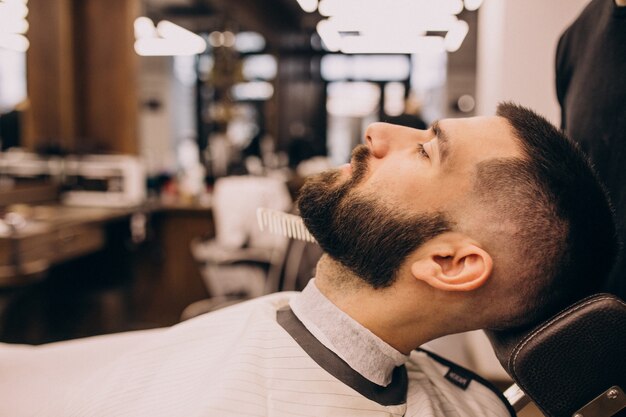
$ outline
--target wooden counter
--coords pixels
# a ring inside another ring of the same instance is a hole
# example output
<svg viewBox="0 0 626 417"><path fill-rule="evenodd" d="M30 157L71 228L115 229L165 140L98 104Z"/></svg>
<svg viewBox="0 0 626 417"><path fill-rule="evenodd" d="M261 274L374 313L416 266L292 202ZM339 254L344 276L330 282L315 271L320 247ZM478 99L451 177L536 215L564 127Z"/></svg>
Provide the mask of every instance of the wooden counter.
<svg viewBox="0 0 626 417"><path fill-rule="evenodd" d="M19 288L21 283L20 297L3 319L7 319L4 337L0 334L0 340L27 343L39 343L120 331L166 326L177 323L184 308L193 302L208 297L199 270L190 252L190 243L193 238L214 235L211 208L185 204L167 205L153 204L142 207L122 209L69 207L58 205L41 205L29 208L30 226L10 237L0 235L0 274L5 276L0 288ZM131 232L131 217L139 212L146 222L146 239L142 242L134 241ZM21 266L16 268L16 259Z"/></svg>
<svg viewBox="0 0 626 417"><path fill-rule="evenodd" d="M190 244L192 239L203 236L214 237L214 227L211 208L186 205L175 207L162 207L151 214L149 241L141 249L135 258L135 301L137 319L148 326L168 326L178 323L183 309L193 302L209 297L201 276L199 267L191 255Z"/></svg>
<svg viewBox="0 0 626 417"><path fill-rule="evenodd" d="M0 234L0 286L19 286L39 277L49 266L70 260L102 249L105 245L105 235L104 228L107 223L130 217L137 209L117 209L70 207L59 205L39 205L35 206L17 206L27 222L15 232Z"/></svg>

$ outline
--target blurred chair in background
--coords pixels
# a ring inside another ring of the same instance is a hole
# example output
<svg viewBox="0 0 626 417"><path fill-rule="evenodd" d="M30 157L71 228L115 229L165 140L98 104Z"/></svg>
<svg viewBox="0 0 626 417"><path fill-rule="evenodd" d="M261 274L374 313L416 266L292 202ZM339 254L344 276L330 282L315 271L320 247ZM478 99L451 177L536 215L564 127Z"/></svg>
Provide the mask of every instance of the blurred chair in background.
<svg viewBox="0 0 626 417"><path fill-rule="evenodd" d="M194 258L200 265L203 279L211 298L194 303L183 312L182 317L184 319L240 301L277 291L279 287L288 242L287 238L259 231L256 218L256 208L263 207L289 212L293 203L286 185L282 180L268 177L238 176L219 178L215 184L213 198L213 215L215 226L215 239L199 239L192 240L191 249Z"/></svg>
<svg viewBox="0 0 626 417"><path fill-rule="evenodd" d="M294 239L289 242L283 265L279 288L279 291L301 291L307 284L310 279L315 276L317 263L324 252L318 244Z"/></svg>

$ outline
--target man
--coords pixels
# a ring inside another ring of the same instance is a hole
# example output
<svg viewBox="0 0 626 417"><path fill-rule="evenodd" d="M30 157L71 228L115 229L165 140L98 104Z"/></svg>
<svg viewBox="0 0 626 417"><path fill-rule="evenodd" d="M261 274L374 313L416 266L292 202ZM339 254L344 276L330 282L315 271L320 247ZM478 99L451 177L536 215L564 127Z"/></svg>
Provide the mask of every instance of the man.
<svg viewBox="0 0 626 417"><path fill-rule="evenodd" d="M626 40L626 0L593 0L562 36L558 44L556 60L556 90L562 113L561 126L574 141L578 142L591 159L614 204L618 230L622 243L620 255L605 289L626 300L626 202L626 55L624 47Z"/></svg>
<svg viewBox="0 0 626 417"><path fill-rule="evenodd" d="M615 251L614 232L608 203L589 166L579 150L544 119L525 109L507 103L499 107L498 116L440 121L426 131L379 123L368 127L365 144L355 150L351 164L313 179L302 190L299 205L304 221L326 253L318 265L316 276L302 293L278 293L202 316L169 329L26 349L4 346L0 352L0 413L15 415L88 416L188 416L501 416L513 413L498 393L477 376L417 347L446 334L481 328L503 328L528 325L568 303L595 290L610 267ZM21 386L30 401L26 407L19 396ZM58 365L70 357L72 366ZM40 391L48 380L46 397Z"/></svg>

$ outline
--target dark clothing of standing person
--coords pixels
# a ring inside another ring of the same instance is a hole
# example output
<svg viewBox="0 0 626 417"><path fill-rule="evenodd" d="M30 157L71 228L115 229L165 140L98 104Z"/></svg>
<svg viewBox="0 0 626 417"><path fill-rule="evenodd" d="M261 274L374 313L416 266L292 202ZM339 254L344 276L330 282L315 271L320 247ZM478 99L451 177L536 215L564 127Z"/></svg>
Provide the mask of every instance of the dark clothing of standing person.
<svg viewBox="0 0 626 417"><path fill-rule="evenodd" d="M593 0L570 27L563 34L558 45L556 59L556 86L558 99L561 106L562 127L570 137L578 142L591 159L607 189L614 205L618 230L622 244L619 258L605 289L626 299L626 75L626 5L621 7L622 0Z"/></svg>
<svg viewBox="0 0 626 417"><path fill-rule="evenodd" d="M427 124L419 116L415 114L404 113L397 116L391 116L384 119L385 122L390 123L422 130L427 129Z"/></svg>

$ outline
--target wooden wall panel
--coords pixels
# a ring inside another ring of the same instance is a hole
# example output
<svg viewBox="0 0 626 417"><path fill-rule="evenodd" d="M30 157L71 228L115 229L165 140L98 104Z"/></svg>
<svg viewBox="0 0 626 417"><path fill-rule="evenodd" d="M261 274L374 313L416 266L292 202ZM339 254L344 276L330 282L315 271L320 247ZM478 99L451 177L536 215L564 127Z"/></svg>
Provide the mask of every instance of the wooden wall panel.
<svg viewBox="0 0 626 417"><path fill-rule="evenodd" d="M101 150L135 155L138 151L137 124L138 110L137 87L138 58L133 49L134 41L133 22L139 14L139 0L77 0L76 14L79 18L77 25L79 29L76 33L78 81L80 87L78 101L81 111L79 130L81 136L90 140Z"/></svg>
<svg viewBox="0 0 626 417"><path fill-rule="evenodd" d="M133 49L134 40L133 23L139 12L140 0L30 0L29 5L29 36L31 44L27 57L28 87L31 104L32 125L26 142L29 148L56 145L73 152L79 151L92 152L100 151L118 153L134 154L138 153L137 124L137 88L136 83L138 59Z"/></svg>
<svg viewBox="0 0 626 417"><path fill-rule="evenodd" d="M30 26L28 34L30 45L27 55L27 86L30 103L29 125L25 130L25 146L30 149L38 147L57 147L68 148L74 144L68 142L76 136L76 113L74 97L74 55L71 0L32 0L28 3L29 9L28 19Z"/></svg>

